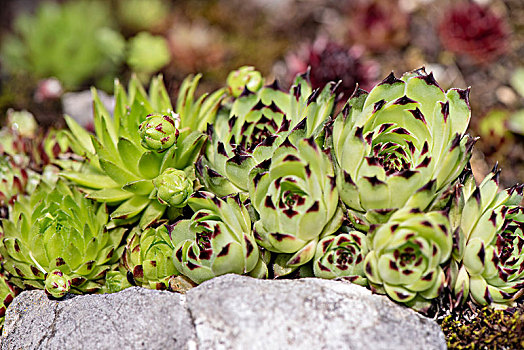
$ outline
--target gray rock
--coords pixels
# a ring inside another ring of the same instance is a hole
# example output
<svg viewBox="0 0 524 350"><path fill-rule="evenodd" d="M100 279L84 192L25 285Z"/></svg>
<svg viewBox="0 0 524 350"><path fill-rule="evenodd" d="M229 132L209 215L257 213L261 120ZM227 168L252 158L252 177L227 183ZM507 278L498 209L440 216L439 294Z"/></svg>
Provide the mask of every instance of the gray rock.
<svg viewBox="0 0 524 350"><path fill-rule="evenodd" d="M186 295L133 288L114 294L70 297L62 301L50 301L42 291L24 292L14 300L7 310L1 349L164 349L370 349L446 349L446 342L438 324L382 296L374 295L365 288L348 283L316 279L286 280L269 281L234 275L227 275L210 280L191 290Z"/></svg>
<svg viewBox="0 0 524 350"><path fill-rule="evenodd" d="M63 94L61 98L64 114L71 116L74 119L83 127L92 129L94 124L93 105L93 100L91 90L84 90L86 91L74 92L70 92ZM114 97L107 94L103 91L97 89L97 93L105 108L112 114L115 102Z"/></svg>
<svg viewBox="0 0 524 350"><path fill-rule="evenodd" d="M184 296L179 294L157 291L134 287L115 294L76 296L62 301L49 300L43 291L31 291L23 293L15 299L8 309L2 337L2 349L141 349L184 348L191 344L195 344L195 334L190 315L184 305Z"/></svg>
<svg viewBox="0 0 524 350"><path fill-rule="evenodd" d="M395 304L384 296L373 295L369 290L354 284L318 279L313 279L265 281L231 275L227 275L204 283L187 294L187 301L196 327L199 349L389 349L446 349L446 342L439 325L409 309Z"/></svg>

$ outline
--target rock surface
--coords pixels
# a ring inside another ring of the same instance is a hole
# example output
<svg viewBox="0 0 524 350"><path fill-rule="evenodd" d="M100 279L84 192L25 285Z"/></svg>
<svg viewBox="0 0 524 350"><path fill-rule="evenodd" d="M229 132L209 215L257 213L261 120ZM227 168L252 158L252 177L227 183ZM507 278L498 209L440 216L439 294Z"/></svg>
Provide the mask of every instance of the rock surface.
<svg viewBox="0 0 524 350"><path fill-rule="evenodd" d="M386 297L375 295L363 287L347 283L316 279L286 280L269 281L234 275L226 275L206 282L183 295L167 292L153 291L136 287L113 294L69 297L61 301L49 300L42 291L26 291L16 298L7 310L1 349L190 349L446 349L446 342L438 324L390 301Z"/></svg>

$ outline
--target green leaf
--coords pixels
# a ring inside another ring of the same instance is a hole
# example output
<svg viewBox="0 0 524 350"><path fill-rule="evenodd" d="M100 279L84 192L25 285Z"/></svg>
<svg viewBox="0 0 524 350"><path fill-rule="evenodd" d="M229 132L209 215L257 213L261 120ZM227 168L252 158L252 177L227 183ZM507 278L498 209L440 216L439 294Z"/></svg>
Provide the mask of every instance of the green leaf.
<svg viewBox="0 0 524 350"><path fill-rule="evenodd" d="M64 115L64 118L70 130L73 135L73 139L77 142L87 151L94 154L95 150L91 141L91 134L78 124L74 119L67 115Z"/></svg>
<svg viewBox="0 0 524 350"><path fill-rule="evenodd" d="M156 177L160 174L161 165L162 161L161 155L155 152L149 151L143 153L140 159L138 164L138 168L143 177L147 179L152 179Z"/></svg>
<svg viewBox="0 0 524 350"><path fill-rule="evenodd" d="M152 225L156 221L160 219L166 210L167 206L161 204L156 200L152 200L143 213L140 220L139 225L142 230Z"/></svg>
<svg viewBox="0 0 524 350"><path fill-rule="evenodd" d="M104 188L97 191L93 191L88 194L87 197L88 198L95 200L99 202L105 202L114 203L123 201L132 198L133 194L124 190L117 188Z"/></svg>
<svg viewBox="0 0 524 350"><path fill-rule="evenodd" d="M138 215L141 211L145 209L150 202L149 198L145 196L134 196L123 203L110 215L111 219L129 219Z"/></svg>
<svg viewBox="0 0 524 350"><path fill-rule="evenodd" d="M110 187L117 187L118 185L113 179L106 175L101 175L84 173L76 172L61 172L59 175L74 182L80 185L91 188L98 189Z"/></svg>
<svg viewBox="0 0 524 350"><path fill-rule="evenodd" d="M126 165L128 169L132 171L133 173L137 174L139 173L138 166L140 158L144 152L143 148L139 147L129 140L129 139L121 137L118 142L118 151L122 160Z"/></svg>
<svg viewBox="0 0 524 350"><path fill-rule="evenodd" d="M101 135L107 134L107 138L112 140L113 144L116 144L117 140L116 131L112 122L111 116L100 99L97 92L96 88L92 87L91 90L93 97L93 105L95 117L94 116L95 132L100 138L106 139Z"/></svg>
<svg viewBox="0 0 524 350"><path fill-rule="evenodd" d="M152 79L151 82L149 92L151 104L155 111L160 113L167 114L174 110L173 109L170 99L164 84L162 75L160 74Z"/></svg>
<svg viewBox="0 0 524 350"><path fill-rule="evenodd" d="M126 184L122 187L123 190L131 192L140 195L148 195L154 190L154 186L152 182L152 180L145 180L141 179L136 181L130 182Z"/></svg>
<svg viewBox="0 0 524 350"><path fill-rule="evenodd" d="M102 168L106 173L109 176L117 183L122 185L133 181L140 180L137 176L109 161L103 160L105 159L100 159L100 164ZM108 186L103 186L106 187Z"/></svg>
<svg viewBox="0 0 524 350"><path fill-rule="evenodd" d="M115 95L115 105L113 114L113 118L115 129L121 137L125 129L121 127L121 120L127 113L128 104L129 104L125 90L119 80L115 79L114 85Z"/></svg>
<svg viewBox="0 0 524 350"><path fill-rule="evenodd" d="M201 149L203 144L206 139L206 135L196 131L191 133L179 143L177 141L176 148L177 146L176 155L176 160L174 164L174 168L183 169L195 162Z"/></svg>

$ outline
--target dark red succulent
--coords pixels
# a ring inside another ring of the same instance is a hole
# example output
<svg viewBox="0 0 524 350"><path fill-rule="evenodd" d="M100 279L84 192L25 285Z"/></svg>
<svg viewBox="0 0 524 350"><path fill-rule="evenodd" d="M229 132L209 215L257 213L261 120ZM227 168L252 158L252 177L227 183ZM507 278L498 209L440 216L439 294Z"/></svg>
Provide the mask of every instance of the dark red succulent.
<svg viewBox="0 0 524 350"><path fill-rule="evenodd" d="M446 49L457 54L461 54L469 56L472 60L479 64L485 64L493 61L506 52L509 46L509 29L505 19L494 13L489 7L483 6L469 1L452 6L446 13L439 26L439 34L441 42Z"/></svg>
<svg viewBox="0 0 524 350"><path fill-rule="evenodd" d="M289 74L291 79L297 74L306 72L308 67L310 67L310 80L313 88L322 88L329 82L342 80L337 91L343 93L345 98L349 97L358 83L361 88L365 89L369 89L375 85L379 70L378 64L374 61L365 59L362 55L363 51L360 47L354 46L349 48L323 38L319 38L311 45L302 47L298 53L290 55L286 58Z"/></svg>
<svg viewBox="0 0 524 350"><path fill-rule="evenodd" d="M348 38L351 43L363 45L369 50L378 52L385 51L393 47L400 47L406 45L409 40L409 16L399 5L397 0L353 0L348 3Z"/></svg>

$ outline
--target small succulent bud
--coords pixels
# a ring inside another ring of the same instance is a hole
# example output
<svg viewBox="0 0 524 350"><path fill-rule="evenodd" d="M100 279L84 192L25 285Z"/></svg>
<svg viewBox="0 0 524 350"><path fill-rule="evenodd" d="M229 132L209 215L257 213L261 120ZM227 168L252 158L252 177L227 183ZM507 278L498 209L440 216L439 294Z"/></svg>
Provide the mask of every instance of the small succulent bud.
<svg viewBox="0 0 524 350"><path fill-rule="evenodd" d="M162 152L174 145L178 137L179 133L178 129L176 127L174 116L154 114L151 114L146 117L145 121L140 124L139 129L140 136L142 140L141 142L142 146L150 150Z"/></svg>
<svg viewBox="0 0 524 350"><path fill-rule="evenodd" d="M65 274L60 270L56 269L51 272L46 276L45 283L45 292L49 295L55 298L60 298L67 294L71 286L72 280L69 276Z"/></svg>
<svg viewBox="0 0 524 350"><path fill-rule="evenodd" d="M168 168L159 176L152 181L157 191L157 198L160 203L174 207L183 207L186 205L188 197L193 193L193 185L191 180L187 176L184 171L171 168Z"/></svg>
<svg viewBox="0 0 524 350"><path fill-rule="evenodd" d="M258 91L263 86L264 80L260 72L255 70L253 66L244 66L232 72L228 75L227 80L228 90L232 96L236 97L240 96L245 89L254 92Z"/></svg>

